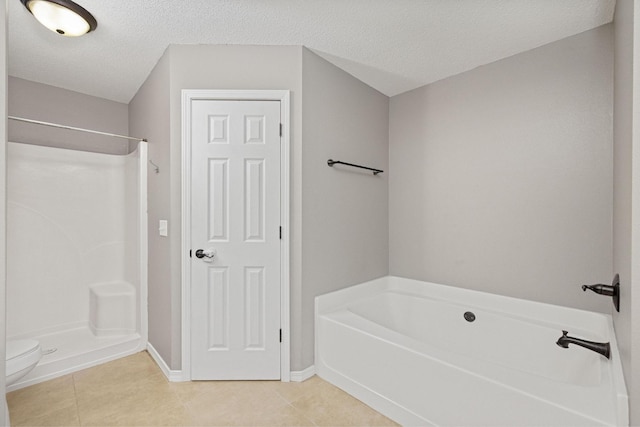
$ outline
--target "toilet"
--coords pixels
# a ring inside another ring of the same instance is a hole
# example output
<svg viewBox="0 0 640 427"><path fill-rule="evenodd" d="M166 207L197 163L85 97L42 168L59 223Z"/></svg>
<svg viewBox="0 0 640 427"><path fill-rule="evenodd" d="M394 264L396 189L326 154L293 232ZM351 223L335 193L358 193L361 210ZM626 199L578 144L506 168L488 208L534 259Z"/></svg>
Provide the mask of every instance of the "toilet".
<svg viewBox="0 0 640 427"><path fill-rule="evenodd" d="M42 355L41 347L38 341L30 339L23 339L19 340L9 340L6 344L6 384L7 386L12 384L32 370L38 363Z"/></svg>

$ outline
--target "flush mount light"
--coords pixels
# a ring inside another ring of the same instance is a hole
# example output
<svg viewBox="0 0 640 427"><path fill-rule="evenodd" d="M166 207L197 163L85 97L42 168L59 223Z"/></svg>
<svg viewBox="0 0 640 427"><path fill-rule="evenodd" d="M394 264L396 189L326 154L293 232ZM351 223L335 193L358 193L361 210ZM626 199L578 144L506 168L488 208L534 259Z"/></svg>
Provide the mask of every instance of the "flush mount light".
<svg viewBox="0 0 640 427"><path fill-rule="evenodd" d="M87 10L70 0L20 0L33 16L43 25L49 29L62 35L69 36L80 36L96 29L97 25L97 21Z"/></svg>

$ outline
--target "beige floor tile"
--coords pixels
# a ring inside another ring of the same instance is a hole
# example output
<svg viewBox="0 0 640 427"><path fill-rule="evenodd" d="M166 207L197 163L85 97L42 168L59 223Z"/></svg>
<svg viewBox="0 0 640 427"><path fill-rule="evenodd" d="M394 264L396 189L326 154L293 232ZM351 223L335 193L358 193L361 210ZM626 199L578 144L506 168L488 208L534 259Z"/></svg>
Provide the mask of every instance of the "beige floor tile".
<svg viewBox="0 0 640 427"><path fill-rule="evenodd" d="M119 383L107 382L96 382L92 388L86 384L82 386L76 386L76 397L79 409L85 411L94 409L98 407L115 406L130 399L142 394L163 392L170 393L175 396L170 390L168 382L164 376L154 374L148 377L132 380L123 381Z"/></svg>
<svg viewBox="0 0 640 427"><path fill-rule="evenodd" d="M184 406L176 400L172 400L166 396L160 397L156 396L152 399L137 399L127 405L121 404L114 412L113 408L106 408L102 411L93 411L89 413L81 413L81 426L188 426L195 425L190 415Z"/></svg>
<svg viewBox="0 0 640 427"><path fill-rule="evenodd" d="M269 383L269 386L280 395L288 402L290 403L302 397L308 393L313 392L322 384L328 384L318 376L314 376L302 382L286 382L274 381Z"/></svg>
<svg viewBox="0 0 640 427"><path fill-rule="evenodd" d="M147 418L152 418L166 410L171 410L175 412L183 408L181 401L170 388L166 380L155 375L149 378L123 384L120 389L112 387L104 389L99 394L96 390L79 392L77 401L79 417L82 425L121 425L126 424L135 425L140 423Z"/></svg>
<svg viewBox="0 0 640 427"><path fill-rule="evenodd" d="M397 426L397 424L348 394L326 382L317 383L317 387L292 402L292 405L318 426Z"/></svg>
<svg viewBox="0 0 640 427"><path fill-rule="evenodd" d="M207 381L191 381L189 382L182 382L170 383L170 388L178 397L183 404L187 403L202 394L212 390L211 382Z"/></svg>
<svg viewBox="0 0 640 427"><path fill-rule="evenodd" d="M75 426L160 426L164 425L185 426L294 426L329 425L385 426L396 424L317 376L301 383L283 383L275 381L208 381L177 383L169 383L155 363L145 351L122 359L7 394L13 425L18 426L56 425Z"/></svg>
<svg viewBox="0 0 640 427"><path fill-rule="evenodd" d="M193 418L197 425L221 426L226 425L263 426L270 425L312 425L311 421L290 405L279 395L270 389L268 383L256 382L222 382L216 389L201 394L190 401L187 405Z"/></svg>
<svg viewBox="0 0 640 427"><path fill-rule="evenodd" d="M315 424L294 407L286 403L282 406L275 406L266 411L259 414L253 417L251 425L256 426L314 426Z"/></svg>
<svg viewBox="0 0 640 427"><path fill-rule="evenodd" d="M14 427L31 426L29 427L46 426L62 426L67 427L76 426L80 426L77 410L75 405L51 411L44 415L29 418L20 420L11 419L11 425Z"/></svg>
<svg viewBox="0 0 640 427"><path fill-rule="evenodd" d="M117 386L128 382L132 382L145 379L155 375L163 375L161 371L146 351L129 356L101 365L80 371L73 374L74 382L76 390L82 391L96 388L97 384L101 387Z"/></svg>
<svg viewBox="0 0 640 427"><path fill-rule="evenodd" d="M76 399L72 375L68 375L12 392L7 394L7 401L12 423L21 424L28 420L33 420L67 408L76 408Z"/></svg>
<svg viewBox="0 0 640 427"><path fill-rule="evenodd" d="M211 393L221 395L236 395L246 393L253 393L259 390L269 390L269 386L272 381L191 381L193 382L170 383L170 387L179 397L184 404L188 403L205 393Z"/></svg>

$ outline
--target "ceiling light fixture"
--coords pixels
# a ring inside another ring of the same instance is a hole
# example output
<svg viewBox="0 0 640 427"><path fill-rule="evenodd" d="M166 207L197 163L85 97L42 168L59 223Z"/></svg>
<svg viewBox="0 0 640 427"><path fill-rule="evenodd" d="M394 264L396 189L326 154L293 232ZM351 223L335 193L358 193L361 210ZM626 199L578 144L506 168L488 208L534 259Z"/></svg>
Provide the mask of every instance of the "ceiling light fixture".
<svg viewBox="0 0 640 427"><path fill-rule="evenodd" d="M97 25L97 21L87 10L70 0L20 0L34 17L43 25L52 31L65 36L80 36L96 29Z"/></svg>

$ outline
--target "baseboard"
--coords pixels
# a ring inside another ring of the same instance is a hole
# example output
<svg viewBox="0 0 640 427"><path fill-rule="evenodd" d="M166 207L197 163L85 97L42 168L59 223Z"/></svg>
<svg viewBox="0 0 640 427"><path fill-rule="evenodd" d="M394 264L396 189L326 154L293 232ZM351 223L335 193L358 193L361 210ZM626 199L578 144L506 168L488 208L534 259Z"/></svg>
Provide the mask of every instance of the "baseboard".
<svg viewBox="0 0 640 427"><path fill-rule="evenodd" d="M167 379L171 382L177 382L188 381L183 378L182 370L171 370L163 359L151 343L147 343L147 350L153 359L160 368ZM290 376L290 381L295 382L302 382L312 377L315 373L315 368L313 364L309 367L300 371L291 371Z"/></svg>
<svg viewBox="0 0 640 427"><path fill-rule="evenodd" d="M311 365L311 366L303 370L299 371L291 371L290 376L290 381L293 382L302 382L310 378L315 375L315 369L314 365Z"/></svg>
<svg viewBox="0 0 640 427"><path fill-rule="evenodd" d="M179 382L186 381L183 377L181 370L171 370L168 366L164 360L157 351L152 345L151 343L147 343L147 350L148 352L164 374L168 381L173 382Z"/></svg>

